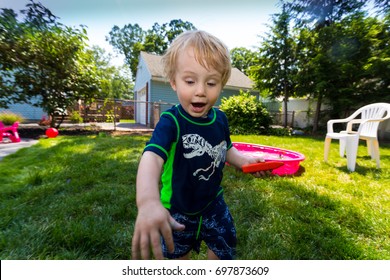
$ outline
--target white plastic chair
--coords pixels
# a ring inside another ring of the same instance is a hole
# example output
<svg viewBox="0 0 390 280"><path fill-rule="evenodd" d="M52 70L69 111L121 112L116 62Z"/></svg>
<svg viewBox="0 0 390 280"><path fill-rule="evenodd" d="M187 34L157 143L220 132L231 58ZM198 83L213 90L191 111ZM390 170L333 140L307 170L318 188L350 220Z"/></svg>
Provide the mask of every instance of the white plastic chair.
<svg viewBox="0 0 390 280"><path fill-rule="evenodd" d="M352 115L347 118L341 119L329 120L327 124L327 132L325 140L324 157L325 162L327 162L331 141L333 139L338 139L340 143L339 149L340 157L344 157L345 151L347 158L347 166L348 170L353 171L355 170L356 161L359 139L366 141L367 145L368 153L371 157L371 158L376 160L377 168L380 168L380 162L379 145L377 137L377 133L380 122L390 118L390 104L386 103L374 103L363 107L354 112ZM336 123L346 123L346 130L338 132L334 132L333 125ZM357 131L353 128L358 125Z"/></svg>

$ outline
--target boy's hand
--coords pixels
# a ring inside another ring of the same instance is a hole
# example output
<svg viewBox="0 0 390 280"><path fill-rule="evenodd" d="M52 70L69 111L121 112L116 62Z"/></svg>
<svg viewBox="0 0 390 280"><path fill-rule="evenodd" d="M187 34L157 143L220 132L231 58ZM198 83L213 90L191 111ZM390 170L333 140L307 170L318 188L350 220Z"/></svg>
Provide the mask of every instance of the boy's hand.
<svg viewBox="0 0 390 280"><path fill-rule="evenodd" d="M163 256L161 244L161 236L163 237L170 252L174 252L174 246L172 234L172 231L177 231L184 230L184 225L180 224L172 218L167 209L162 206L160 202L155 203L151 202L146 205L140 206L136 221L134 233L132 241L132 259L150 259L150 250L151 248L156 259L163 259Z"/></svg>
<svg viewBox="0 0 390 280"><path fill-rule="evenodd" d="M260 156L254 157L245 155L237 150L234 146L228 150L227 154L227 158L226 158L228 163L233 165L234 166L238 169L242 170L242 166L245 165L256 163L263 162L265 161L264 157ZM270 171L259 171L261 172L251 173L251 174L256 177L261 177L268 176L272 174Z"/></svg>
<svg viewBox="0 0 390 280"><path fill-rule="evenodd" d="M245 165L250 164L260 163L265 162L265 159L263 157L259 156L260 157L247 157L247 163L246 161ZM263 177L272 175L272 170L268 170L264 171L260 171L252 173L251 174L255 177Z"/></svg>

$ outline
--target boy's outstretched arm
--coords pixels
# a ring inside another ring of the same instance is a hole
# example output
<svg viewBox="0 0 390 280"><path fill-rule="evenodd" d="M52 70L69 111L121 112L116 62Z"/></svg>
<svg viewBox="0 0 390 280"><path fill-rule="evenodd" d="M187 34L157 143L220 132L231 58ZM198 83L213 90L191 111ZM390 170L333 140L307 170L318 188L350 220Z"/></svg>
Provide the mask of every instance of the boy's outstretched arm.
<svg viewBox="0 0 390 280"><path fill-rule="evenodd" d="M150 248L156 259L163 259L161 244L161 236L163 237L170 251L174 251L174 245L172 235L172 230L183 230L184 226L178 223L172 218L167 209L164 208L160 201L159 182L163 164L163 159L154 153L146 151L141 158L137 175L136 190L137 192L136 199L138 211L132 242L132 259L150 259Z"/></svg>

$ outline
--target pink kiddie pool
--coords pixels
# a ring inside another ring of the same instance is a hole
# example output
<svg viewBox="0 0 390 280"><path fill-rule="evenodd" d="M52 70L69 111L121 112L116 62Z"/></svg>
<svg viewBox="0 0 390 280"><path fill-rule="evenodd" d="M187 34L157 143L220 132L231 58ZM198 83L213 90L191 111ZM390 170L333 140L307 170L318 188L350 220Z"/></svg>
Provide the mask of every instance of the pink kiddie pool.
<svg viewBox="0 0 390 280"><path fill-rule="evenodd" d="M274 147L254 144L249 143L233 142L233 146L239 151L244 154L251 156L260 156L264 157L265 161L279 161L284 163L284 165L273 170L272 174L283 176L281 175L290 175L295 174L298 170L300 166L300 162L304 160L305 156L302 154L294 151L282 149Z"/></svg>

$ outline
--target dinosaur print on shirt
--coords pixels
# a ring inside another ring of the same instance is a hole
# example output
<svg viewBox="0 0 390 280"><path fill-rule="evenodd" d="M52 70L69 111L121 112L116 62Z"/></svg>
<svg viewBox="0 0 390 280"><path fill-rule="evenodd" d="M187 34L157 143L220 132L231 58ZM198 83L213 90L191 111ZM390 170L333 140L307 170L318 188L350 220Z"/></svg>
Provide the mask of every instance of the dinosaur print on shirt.
<svg viewBox="0 0 390 280"><path fill-rule="evenodd" d="M196 170L193 174L193 176L198 176L198 179L208 181L215 171L220 165L225 163L227 147L226 141L224 140L219 144L214 147L209 143L201 136L197 134L187 134L182 136L182 140L183 146L188 152L184 153L185 158L189 159L202 156L206 153L211 157L212 161L210 165L204 168L200 168Z"/></svg>

